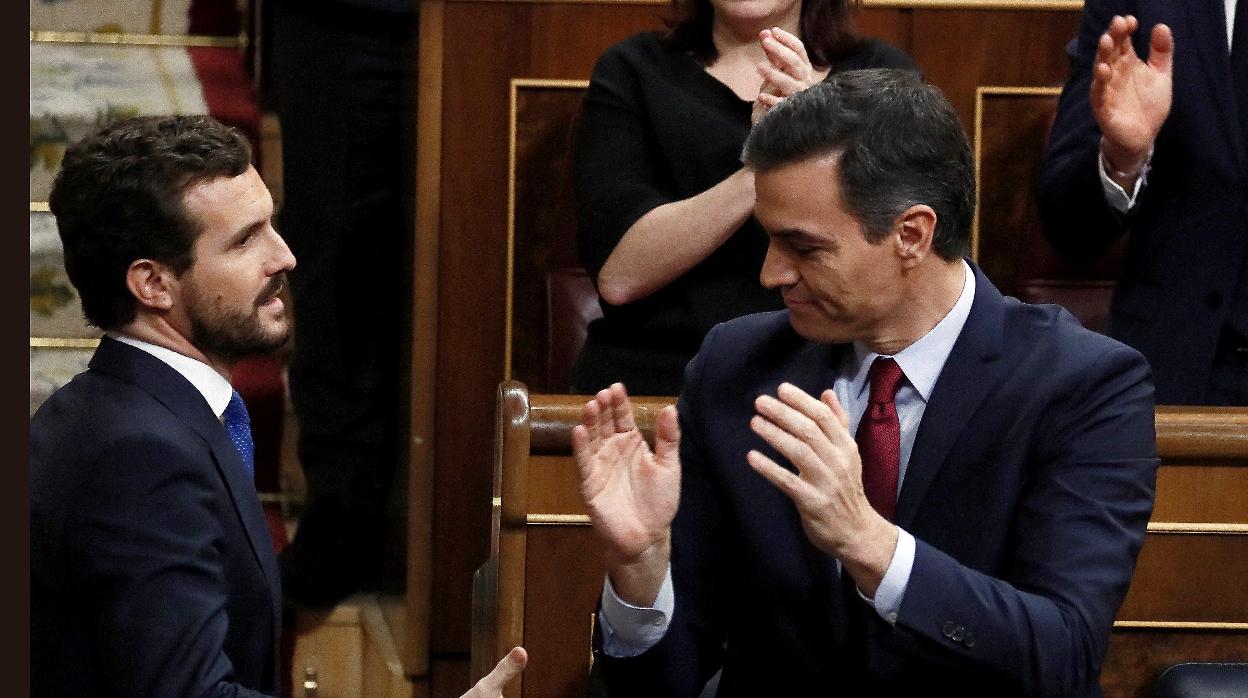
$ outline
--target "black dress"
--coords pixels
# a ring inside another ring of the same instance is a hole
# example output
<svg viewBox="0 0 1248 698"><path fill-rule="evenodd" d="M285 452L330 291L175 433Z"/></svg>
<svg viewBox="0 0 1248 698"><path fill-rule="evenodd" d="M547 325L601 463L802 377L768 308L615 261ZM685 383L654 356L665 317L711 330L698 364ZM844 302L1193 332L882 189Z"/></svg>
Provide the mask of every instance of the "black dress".
<svg viewBox="0 0 1248 698"><path fill-rule="evenodd" d="M597 62L585 97L575 160L575 180L579 210L578 243L581 262L594 280L627 229L654 207L703 193L741 168L741 150L749 130L753 103L739 98L730 88L711 76L695 58L662 42L658 33L640 33L608 49ZM683 369L713 325L740 316L784 307L778 291L763 289L758 278L768 238L752 216L721 247L673 282L637 302L616 306L601 302L604 317L590 324L584 349L573 370L572 390L589 393L621 380L636 395L677 395L683 383ZM836 63L829 74L869 67L916 68L905 53L877 39L864 39L854 52Z"/></svg>

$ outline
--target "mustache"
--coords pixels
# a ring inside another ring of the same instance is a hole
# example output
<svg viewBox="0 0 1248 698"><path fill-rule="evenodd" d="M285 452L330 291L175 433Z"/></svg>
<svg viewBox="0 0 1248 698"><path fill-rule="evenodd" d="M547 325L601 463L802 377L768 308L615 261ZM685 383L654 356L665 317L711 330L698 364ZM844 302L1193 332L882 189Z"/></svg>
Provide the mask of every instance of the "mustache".
<svg viewBox="0 0 1248 698"><path fill-rule="evenodd" d="M281 272L270 279L257 297L256 305L260 305L272 298L282 291L286 283L286 272Z"/></svg>

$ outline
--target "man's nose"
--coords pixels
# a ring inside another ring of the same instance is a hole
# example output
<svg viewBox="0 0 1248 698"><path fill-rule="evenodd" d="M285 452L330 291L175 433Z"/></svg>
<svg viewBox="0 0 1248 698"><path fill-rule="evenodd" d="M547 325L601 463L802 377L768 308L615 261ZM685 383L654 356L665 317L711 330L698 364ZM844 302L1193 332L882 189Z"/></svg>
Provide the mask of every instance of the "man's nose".
<svg viewBox="0 0 1248 698"><path fill-rule="evenodd" d="M797 281L797 274L787 255L783 251L779 250L777 244L773 241L768 246L765 258L760 271L760 284L766 288L779 288L794 285Z"/></svg>
<svg viewBox="0 0 1248 698"><path fill-rule="evenodd" d="M286 272L295 268L297 261L289 247L280 234L274 232L274 248L272 258L272 270L270 275L282 272Z"/></svg>

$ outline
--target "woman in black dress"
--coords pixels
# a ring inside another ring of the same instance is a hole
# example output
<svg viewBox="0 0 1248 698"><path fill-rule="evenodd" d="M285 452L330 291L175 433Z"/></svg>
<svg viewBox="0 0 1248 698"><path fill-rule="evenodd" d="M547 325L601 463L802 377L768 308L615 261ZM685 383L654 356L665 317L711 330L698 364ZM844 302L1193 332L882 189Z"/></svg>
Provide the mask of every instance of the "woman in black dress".
<svg viewBox="0 0 1248 698"><path fill-rule="evenodd" d="M683 383L683 369L713 324L750 313L783 308L778 292L761 288L758 275L767 245L766 235L751 214L754 202L753 175L740 164L740 151L752 123L781 99L840 71L874 67L915 68L907 55L877 39L862 39L854 32L850 0L674 0L678 18L669 31L638 34L608 49L597 63L584 102L574 168L579 214L578 239L580 258L598 288L604 316L590 324L586 345L573 370L573 391L589 393L621 380L634 395L677 395Z"/></svg>

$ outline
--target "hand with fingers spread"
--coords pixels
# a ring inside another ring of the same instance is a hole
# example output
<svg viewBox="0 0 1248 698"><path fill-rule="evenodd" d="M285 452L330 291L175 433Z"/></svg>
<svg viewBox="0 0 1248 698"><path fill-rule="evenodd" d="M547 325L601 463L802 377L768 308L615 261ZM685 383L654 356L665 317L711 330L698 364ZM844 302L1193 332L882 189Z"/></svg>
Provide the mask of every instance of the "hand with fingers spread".
<svg viewBox="0 0 1248 698"><path fill-rule="evenodd" d="M527 664L528 658L526 651L521 647L515 647L501 660L491 672L480 680L474 687L460 698L501 698L504 687L513 679L522 672Z"/></svg>
<svg viewBox="0 0 1248 698"><path fill-rule="evenodd" d="M760 31L759 40L768 60L758 63L758 70L764 80L754 104L751 123L755 124L767 111L785 98L816 84L825 78L829 71L816 69L811 62L801 40L790 32L777 27Z"/></svg>
<svg viewBox="0 0 1248 698"><path fill-rule="evenodd" d="M1099 39L1090 91L1090 101L1095 119L1104 136L1102 145L1108 173L1122 186L1132 185L1146 162L1155 140L1170 111L1172 102L1174 41L1171 31L1165 24L1157 24L1151 32L1148 62L1141 61L1130 40L1139 25L1135 16L1114 16L1107 30Z"/></svg>
<svg viewBox="0 0 1248 698"><path fill-rule="evenodd" d="M572 442L581 480L581 490L596 531L605 544L609 576L620 598L637 605L650 605L664 578L670 557L670 527L678 506L680 485L679 428L675 407L665 407L656 418L656 448L651 451L636 424L626 390L622 384L617 383L598 393L583 409L582 422L573 429Z"/></svg>
<svg viewBox="0 0 1248 698"><path fill-rule="evenodd" d="M854 437L849 431L849 419L832 390L825 390L818 400L792 384L784 383L779 386L776 398L764 394L755 400L756 415L751 420L751 429L790 462L798 472L790 471L755 449L746 454L750 465L791 499L797 507L807 536L821 550L841 560L864 593L873 594L888 567L897 538L897 529L873 509L864 491L859 453Z"/></svg>

